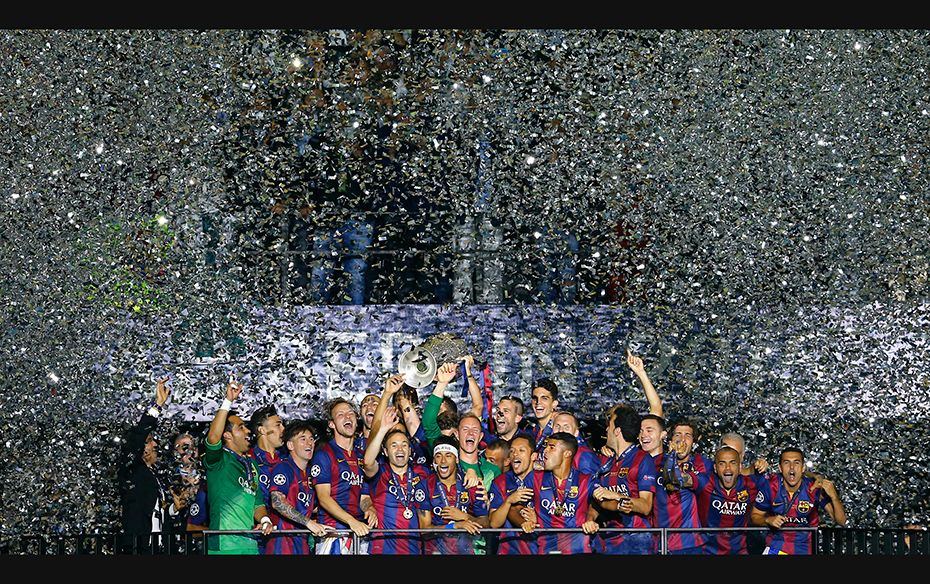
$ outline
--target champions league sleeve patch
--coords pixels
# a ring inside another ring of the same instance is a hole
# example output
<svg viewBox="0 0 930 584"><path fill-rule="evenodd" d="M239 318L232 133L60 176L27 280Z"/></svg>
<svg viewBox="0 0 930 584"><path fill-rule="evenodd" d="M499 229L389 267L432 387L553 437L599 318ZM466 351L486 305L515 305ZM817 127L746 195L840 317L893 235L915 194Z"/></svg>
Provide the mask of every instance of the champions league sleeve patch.
<svg viewBox="0 0 930 584"><path fill-rule="evenodd" d="M319 475L321 471L321 467L318 465L313 465L310 471L310 475L315 478Z"/></svg>
<svg viewBox="0 0 930 584"><path fill-rule="evenodd" d="M423 490L417 490L415 496L416 501L419 502L423 502L425 499L425 495Z"/></svg>
<svg viewBox="0 0 930 584"><path fill-rule="evenodd" d="M279 473L274 476L273 480L276 485L280 486L285 484L286 480L286 478L284 474Z"/></svg>
<svg viewBox="0 0 930 584"><path fill-rule="evenodd" d="M195 503L190 506L190 511L189 509L190 516L195 516L199 514L200 509L199 504Z"/></svg>
<svg viewBox="0 0 930 584"><path fill-rule="evenodd" d="M761 503L764 501L764 497L763 492L759 491L756 496L755 501L757 503Z"/></svg>

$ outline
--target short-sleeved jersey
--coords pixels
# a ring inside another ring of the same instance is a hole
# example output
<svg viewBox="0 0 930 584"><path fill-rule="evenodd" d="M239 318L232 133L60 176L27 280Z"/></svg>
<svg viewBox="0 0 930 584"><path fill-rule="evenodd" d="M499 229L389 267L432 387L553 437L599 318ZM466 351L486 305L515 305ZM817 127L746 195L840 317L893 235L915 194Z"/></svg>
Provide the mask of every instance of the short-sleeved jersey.
<svg viewBox="0 0 930 584"><path fill-rule="evenodd" d="M830 501L822 489L814 487L814 480L808 477L803 477L793 498L789 496L781 475L774 475L759 482L759 490L755 499L755 507L764 512L787 517L783 527L817 527L820 523L820 513ZM767 534L766 543L770 554L781 554L799 555L812 553L812 533L808 531L798 532L781 529Z"/></svg>
<svg viewBox="0 0 930 584"><path fill-rule="evenodd" d="M364 452L353 447L351 452L344 451L335 441L331 440L315 450L314 455L309 466L309 474L315 488L323 484L330 484L330 495L339 506L353 517L361 521L365 520L361 508L361 496L366 493L367 488L363 489L364 479L361 468L364 458ZM319 522L338 529L348 529L348 526L338 521L320 505L319 514Z"/></svg>
<svg viewBox="0 0 930 584"><path fill-rule="evenodd" d="M716 474L694 473L692 477L697 477L699 513L702 526L714 528L741 527L749 527L752 506L758 490L755 482L752 478L739 475L733 488L728 490L724 488ZM715 555L747 554L746 533L737 531L712 533L705 535L704 554Z"/></svg>
<svg viewBox="0 0 930 584"><path fill-rule="evenodd" d="M572 467L581 472L587 474L595 475L599 472L601 464L601 456L585 445L579 444L578 449L573 459Z"/></svg>
<svg viewBox="0 0 930 584"><path fill-rule="evenodd" d="M539 553L535 535L523 533L519 525L513 525L508 518L502 527L515 529L515 531L499 533L497 555L535 555ZM529 474L522 480L511 470L495 479L489 493L489 512L499 508L507 498L519 488L525 486L525 480L529 480ZM528 504L531 508L534 504L532 500Z"/></svg>
<svg viewBox="0 0 930 584"><path fill-rule="evenodd" d="M428 470L418 465L408 465L407 472L400 475L394 472L388 462L381 462L375 475L368 479L370 494L377 517L379 529L420 529L418 510L430 511L429 496L427 484ZM420 534L405 535L396 533L370 536L370 554L377 554L415 555L421 553ZM410 509L410 517L403 517L406 509Z"/></svg>
<svg viewBox="0 0 930 584"><path fill-rule="evenodd" d="M597 484L592 476L572 470L561 486L551 471L533 471L527 476L526 485L534 491L533 502L539 525L544 528L580 528L586 522L592 496ZM564 554L592 553L590 537L580 531L576 533L539 535L537 542L539 554L559 553Z"/></svg>
<svg viewBox="0 0 930 584"><path fill-rule="evenodd" d="M463 477L460 472L456 473L455 485L445 486L436 473L432 472L427 476L427 485L429 497L428 501L432 514L432 526L445 526L450 522L442 518L441 513L445 506L455 507L476 518L487 516L488 510L486 502L478 496L476 487L465 489L463 485ZM467 533L458 532L450 534L437 534L424 538L424 550L425 554L456 555L471 555L475 553L474 536Z"/></svg>
<svg viewBox="0 0 930 584"><path fill-rule="evenodd" d="M539 455L541 460L545 446L546 439L553 433L553 419L551 416L549 422L545 425L541 427L537 420L529 429L531 433L535 452Z"/></svg>
<svg viewBox="0 0 930 584"><path fill-rule="evenodd" d="M284 495L286 501L300 514L310 518L315 510L316 506L315 492L311 484L306 470L300 468L289 458L276 465L270 472L271 481L269 498L278 492ZM280 555L305 555L310 553L311 543L308 535L292 536L282 536L278 535L267 538L265 553ZM296 524L278 514L273 505L269 505L269 514L277 530L283 530L306 529L305 524Z"/></svg>
<svg viewBox="0 0 930 584"><path fill-rule="evenodd" d="M208 502L210 509L210 530L251 530L254 526L254 514L256 509L263 505L260 496L258 470L253 460L236 454L218 444L206 443L206 453L204 457L204 465L210 487L208 493ZM250 536L228 535L218 535L208 537L208 552L214 554L258 554L258 545L256 539Z"/></svg>
<svg viewBox="0 0 930 584"><path fill-rule="evenodd" d="M660 474L667 454L661 453L653 458L658 473L656 495L653 507L653 519L657 527L674 528L701 528L696 489L688 489L668 490ZM674 553L701 553L700 548L703 544L703 537L698 533L675 533L668 536L668 551ZM713 472L713 464L699 453L693 453L687 460L679 463L682 472L688 473L692 472L709 474Z"/></svg>
<svg viewBox="0 0 930 584"><path fill-rule="evenodd" d="M259 471L259 479L263 503L268 507L269 503L270 474L273 467L280 463L284 459L289 457L286 453L282 455L280 451L274 452L267 452L257 446L250 448L248 454L249 458L254 460Z"/></svg>
<svg viewBox="0 0 930 584"><path fill-rule="evenodd" d="M599 485L625 496L636 498L642 493L648 492L653 494L653 505L657 488L657 472L652 457L636 445L632 445L617 457L603 457L597 476L597 481ZM605 533L598 536L599 552L610 554L649 554L655 552L657 537L649 533L627 534L613 534ZM646 515L603 510L599 517L599 522L606 528L614 529L647 528L653 527L652 514Z"/></svg>
<svg viewBox="0 0 930 584"><path fill-rule="evenodd" d="M209 512L207 484L205 479L200 482L199 487L194 499L189 508L187 524L189 526L209 528Z"/></svg>

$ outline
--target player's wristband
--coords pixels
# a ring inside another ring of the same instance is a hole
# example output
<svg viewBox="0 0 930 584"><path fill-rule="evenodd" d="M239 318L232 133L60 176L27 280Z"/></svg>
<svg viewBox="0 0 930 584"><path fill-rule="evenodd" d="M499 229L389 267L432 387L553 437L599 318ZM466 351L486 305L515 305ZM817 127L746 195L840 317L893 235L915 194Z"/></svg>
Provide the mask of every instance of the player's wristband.
<svg viewBox="0 0 930 584"><path fill-rule="evenodd" d="M454 521L450 521L445 527L445 529L454 529L455 527L455 523Z"/></svg>
<svg viewBox="0 0 930 584"><path fill-rule="evenodd" d="M151 416L156 418L160 415L161 411L161 407L156 404L158 403L154 404L148 409L147 413Z"/></svg>
<svg viewBox="0 0 930 584"><path fill-rule="evenodd" d="M219 409L229 411L232 407L232 402L228 399L224 399Z"/></svg>
<svg viewBox="0 0 930 584"><path fill-rule="evenodd" d="M260 525L264 525L266 523L270 525L272 522L268 516L266 515L267 516L263 516L260 521Z"/></svg>

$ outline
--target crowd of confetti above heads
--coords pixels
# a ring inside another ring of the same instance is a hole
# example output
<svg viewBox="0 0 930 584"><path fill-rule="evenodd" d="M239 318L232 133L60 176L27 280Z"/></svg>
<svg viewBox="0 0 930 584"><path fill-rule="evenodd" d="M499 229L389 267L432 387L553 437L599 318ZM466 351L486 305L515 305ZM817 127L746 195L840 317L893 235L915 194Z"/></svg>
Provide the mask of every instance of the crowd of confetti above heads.
<svg viewBox="0 0 930 584"><path fill-rule="evenodd" d="M930 31L100 31L0 31L5 64L0 73L0 271L1 344L0 481L6 488L0 512L0 534L111 528L118 516L114 464L120 436L151 393L153 368L166 354L231 362L242 371L267 369L258 350L295 322L255 322L260 307L351 302L363 273L362 301L372 304L467 302L588 305L591 330L629 330L673 410L735 426L750 435L754 451L772 456L783 441L798 437L844 492L853 525L899 525L904 518L928 521L926 453L911 445L928 443L928 186L927 159L930 116L926 82ZM601 301L632 308L626 321L596 316ZM272 366L284 376L307 366L296 357ZM301 328L308 337L330 330L324 317ZM616 398L636 397L633 382L616 386ZM585 416L598 415L598 399L579 402ZM470 290L461 291L463 265L474 269ZM363 267L342 262L345 254L365 259Z"/></svg>

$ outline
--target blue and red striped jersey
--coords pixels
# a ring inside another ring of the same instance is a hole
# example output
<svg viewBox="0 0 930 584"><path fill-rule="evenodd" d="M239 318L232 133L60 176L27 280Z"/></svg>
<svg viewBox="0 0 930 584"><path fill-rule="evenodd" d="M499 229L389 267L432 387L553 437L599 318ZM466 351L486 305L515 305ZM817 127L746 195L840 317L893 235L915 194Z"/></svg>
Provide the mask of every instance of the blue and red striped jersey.
<svg viewBox="0 0 930 584"><path fill-rule="evenodd" d="M192 503L189 508L187 525L200 527L209 528L209 514L208 501L207 484L206 480L202 478L200 482L198 490Z"/></svg>
<svg viewBox="0 0 930 584"><path fill-rule="evenodd" d="M610 490L632 498L640 497L640 493L649 492L653 494L653 505L655 505L655 495L657 488L657 471L652 457L636 445L632 445L617 457L603 457L597 477L598 484ZM649 534L605 534L598 537L601 552L611 554L624 554L629 553L644 554L653 553L655 549L656 536ZM603 510L598 519L605 528L653 528L652 514L644 515Z"/></svg>
<svg viewBox="0 0 930 584"><path fill-rule="evenodd" d="M581 472L587 474L595 475L599 472L601 464L601 456L586 445L582 445L579 437L579 445L573 460L572 467Z"/></svg>
<svg viewBox="0 0 930 584"><path fill-rule="evenodd" d="M697 485L692 489L668 490L660 474L657 478L656 496L653 507L653 521L657 527L674 528L701 528L696 489ZM668 551L700 553L699 549L703 544L703 539L699 533L675 533L668 536ZM692 472L709 474L713 472L713 464L700 453L692 453L687 460L678 463L682 471L686 473ZM661 453L654 458L655 468L660 470L665 460L666 453Z"/></svg>
<svg viewBox="0 0 930 584"><path fill-rule="evenodd" d="M259 472L259 479L261 494L261 500L265 505L267 510L269 506L269 497L270 477L271 469L283 460L289 458L289 454L285 451L283 454L279 449L277 452L267 452L257 446L253 446L248 452L248 457L254 460Z"/></svg>
<svg viewBox="0 0 930 584"><path fill-rule="evenodd" d="M354 448L350 453L341 448L335 441L331 440L315 450L309 473L314 486L329 484L331 496L340 507L355 518L364 521L364 516L360 505L361 495L367 492L364 486L364 477L360 466L364 459L364 453ZM348 526L336 520L321 506L319 510L319 522L337 529L348 529Z"/></svg>
<svg viewBox="0 0 930 584"><path fill-rule="evenodd" d="M288 503L299 513L310 518L317 507L315 494L306 471L301 469L289 458L276 465L270 473L271 481L269 492L269 498L276 492L282 493ZM309 535L300 536L274 536L268 537L265 548L265 554L289 555L310 554ZM271 505L267 510L277 530L306 529L305 524L296 524L278 514Z"/></svg>
<svg viewBox="0 0 930 584"><path fill-rule="evenodd" d="M502 527L507 528L513 528L517 530L510 532L499 533L497 555L536 555L538 551L536 535L524 534L520 529L521 525L513 525L508 518ZM500 507L508 497L518 489L524 486L524 482L511 470L497 477L492 484L489 494L489 513ZM533 502L529 501L528 506L533 507ZM528 473L526 481L531 477Z"/></svg>
<svg viewBox="0 0 930 584"><path fill-rule="evenodd" d="M476 487L465 489L463 485L463 476L459 470L456 475L454 484L446 487L435 472L431 472L427 478L427 485L429 497L429 506L432 511L432 526L444 526L450 522L442 518L441 514L443 507L448 506L455 507L476 518L487 516L488 512L487 503L478 496ZM467 533L458 532L450 534L434 535L424 538L424 553L429 554L452 555L469 555L475 553L474 536Z"/></svg>
<svg viewBox="0 0 930 584"><path fill-rule="evenodd" d="M541 427L537 420L529 429L532 435L535 450L541 459L542 459L546 439L553 433L553 419L551 416L549 421L546 425Z"/></svg>
<svg viewBox="0 0 930 584"><path fill-rule="evenodd" d="M756 483L752 478L739 475L733 488L728 490L723 487L718 476L714 474L697 473L699 513L702 526L716 528L739 527L749 527L752 506L758 491ZM718 555L747 554L745 532L719 532L705 535L705 554Z"/></svg>
<svg viewBox="0 0 930 584"><path fill-rule="evenodd" d="M533 502L539 525L544 528L580 528L586 521L591 499L594 489L598 486L592 475L585 474L573 469L563 483L559 484L552 471L533 471L526 478L526 486L534 491ZM592 553L590 535L579 533L538 535L538 553L543 554L557 553L566 554Z"/></svg>
<svg viewBox="0 0 930 584"><path fill-rule="evenodd" d="M400 475L394 472L388 462L381 462L375 475L367 479L373 506L377 516L379 529L416 529L420 528L418 510L430 511L427 479L429 472L426 468L418 465L408 465L407 472ZM420 534L404 535L396 532L371 536L369 549L371 554L417 555L421 553ZM408 517L404 517L405 510L409 510Z"/></svg>
<svg viewBox="0 0 930 584"><path fill-rule="evenodd" d="M814 479L803 476L793 499L789 495L781 475L777 474L759 481L759 490L755 499L755 507L762 511L787 517L783 527L817 527L820 523L820 513L830 501L821 488L814 488ZM776 530L767 535L766 543L770 554L812 554L812 533Z"/></svg>

